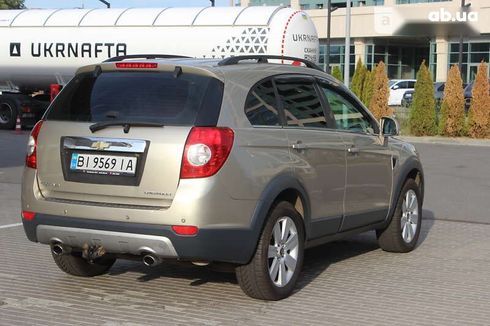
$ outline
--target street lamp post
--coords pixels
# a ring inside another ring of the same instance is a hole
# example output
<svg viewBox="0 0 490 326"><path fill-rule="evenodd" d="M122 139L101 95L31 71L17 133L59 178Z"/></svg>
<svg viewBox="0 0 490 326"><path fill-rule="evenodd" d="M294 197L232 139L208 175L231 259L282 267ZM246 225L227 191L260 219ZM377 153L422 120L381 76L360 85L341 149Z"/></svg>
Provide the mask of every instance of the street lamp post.
<svg viewBox="0 0 490 326"><path fill-rule="evenodd" d="M461 75L464 76L463 73L462 65L463 63L463 35L462 33L460 34L459 43L458 63ZM463 13L467 8L471 6L471 4L466 4L466 0L461 0L461 13Z"/></svg>
<svg viewBox="0 0 490 326"><path fill-rule="evenodd" d="M337 7L332 7L331 2L331 0L327 0L327 26L326 51L326 59L325 57L326 71L328 73L330 73L330 51L331 31L331 13L337 9Z"/></svg>
<svg viewBox="0 0 490 326"><path fill-rule="evenodd" d="M350 76L350 36L351 14L351 0L347 0L346 3L346 7L345 30L345 41L344 64L344 85L349 88Z"/></svg>

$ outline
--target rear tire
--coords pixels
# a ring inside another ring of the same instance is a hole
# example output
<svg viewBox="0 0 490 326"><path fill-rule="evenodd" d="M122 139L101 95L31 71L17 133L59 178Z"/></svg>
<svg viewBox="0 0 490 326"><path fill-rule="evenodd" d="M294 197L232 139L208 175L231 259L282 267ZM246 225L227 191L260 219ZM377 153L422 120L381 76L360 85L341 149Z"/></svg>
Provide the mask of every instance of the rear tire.
<svg viewBox="0 0 490 326"><path fill-rule="evenodd" d="M302 218L290 202L279 202L269 213L266 223L262 232L253 258L248 264L240 266L236 268L236 276L241 289L249 296L253 298L265 300L279 300L288 297L293 291L302 268L304 252L304 228Z"/></svg>
<svg viewBox="0 0 490 326"><path fill-rule="evenodd" d="M422 200L419 187L413 179L408 179L405 184L400 193L394 213L390 223L384 230L377 230L377 234L379 246L385 251L402 253L412 251L416 246L420 233L422 217Z"/></svg>
<svg viewBox="0 0 490 326"><path fill-rule="evenodd" d="M83 277L91 277L101 275L106 273L112 266L116 260L115 258L110 258L102 257L97 260L92 264L85 259L75 253L67 254L58 255L52 254L54 260L57 265L60 269L66 273L74 276Z"/></svg>
<svg viewBox="0 0 490 326"><path fill-rule="evenodd" d="M15 128L18 111L15 102L12 101L7 99L2 99L4 98L0 97L0 129L13 129Z"/></svg>

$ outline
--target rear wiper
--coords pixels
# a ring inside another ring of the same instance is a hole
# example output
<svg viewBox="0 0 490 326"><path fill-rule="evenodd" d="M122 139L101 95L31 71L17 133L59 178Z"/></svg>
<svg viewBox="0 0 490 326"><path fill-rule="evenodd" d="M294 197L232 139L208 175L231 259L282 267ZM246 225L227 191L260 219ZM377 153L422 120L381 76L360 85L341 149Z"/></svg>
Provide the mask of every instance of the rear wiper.
<svg viewBox="0 0 490 326"><path fill-rule="evenodd" d="M124 127L124 133L128 133L130 129L131 126L146 127L163 127L164 125L163 123L153 122L149 122L127 121L102 121L104 122L99 122L91 125L89 128L90 129L92 133L110 126L116 126L120 125Z"/></svg>

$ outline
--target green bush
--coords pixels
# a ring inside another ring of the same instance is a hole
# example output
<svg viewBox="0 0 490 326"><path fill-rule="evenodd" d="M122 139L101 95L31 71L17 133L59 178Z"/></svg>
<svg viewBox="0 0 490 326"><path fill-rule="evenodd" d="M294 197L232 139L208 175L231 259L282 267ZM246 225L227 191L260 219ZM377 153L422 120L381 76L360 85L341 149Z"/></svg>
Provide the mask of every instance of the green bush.
<svg viewBox="0 0 490 326"><path fill-rule="evenodd" d="M476 77L472 91L472 97L468 120L468 136L475 138L481 138L490 137L490 102L488 74L488 67L486 63L482 61L478 68Z"/></svg>
<svg viewBox="0 0 490 326"><path fill-rule="evenodd" d="M369 107L373 92L373 84L375 73L376 66L375 65L372 71L366 70L365 76L362 89L361 100L366 107Z"/></svg>
<svg viewBox="0 0 490 326"><path fill-rule="evenodd" d="M410 108L409 123L411 133L416 136L429 136L437 134L436 115L436 103L434 95L434 89L432 77L426 65L425 64L425 59L420 66L417 76L417 82L416 80L414 95L412 104Z"/></svg>
<svg viewBox="0 0 490 326"><path fill-rule="evenodd" d="M385 68L385 64L381 61L377 66L375 70L375 74L372 91L372 95L369 107L369 111L370 110L377 120L385 116L391 116L393 113L392 109L388 106L388 96L389 94L388 79Z"/></svg>
<svg viewBox="0 0 490 326"><path fill-rule="evenodd" d="M366 67L363 64L361 59L359 59L357 63L355 71L352 79L351 88L352 92L360 99L361 99L363 91L364 81L368 72Z"/></svg>
<svg viewBox="0 0 490 326"><path fill-rule="evenodd" d="M343 82L343 76L339 66L334 66L331 73L333 77L342 82Z"/></svg>
<svg viewBox="0 0 490 326"><path fill-rule="evenodd" d="M449 71L447 81L445 85L443 102L441 108L439 123L439 134L446 136L463 136L465 132L465 102L463 84L459 68L457 65L453 65Z"/></svg>

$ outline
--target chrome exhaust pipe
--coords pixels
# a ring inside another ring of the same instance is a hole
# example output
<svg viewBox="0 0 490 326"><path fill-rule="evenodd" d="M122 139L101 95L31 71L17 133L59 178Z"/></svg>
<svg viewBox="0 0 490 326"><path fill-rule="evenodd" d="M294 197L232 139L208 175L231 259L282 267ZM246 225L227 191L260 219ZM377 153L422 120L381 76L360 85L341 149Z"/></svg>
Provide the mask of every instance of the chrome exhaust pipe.
<svg viewBox="0 0 490 326"><path fill-rule="evenodd" d="M157 265L161 263L161 259L160 258L156 256L151 254L144 255L142 260L145 266L152 267Z"/></svg>
<svg viewBox="0 0 490 326"><path fill-rule="evenodd" d="M51 247L52 253L57 256L59 256L65 254L66 252L64 248L61 244L53 244Z"/></svg>

